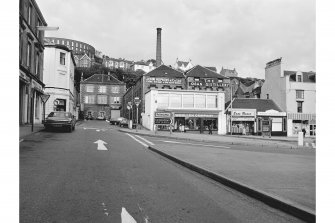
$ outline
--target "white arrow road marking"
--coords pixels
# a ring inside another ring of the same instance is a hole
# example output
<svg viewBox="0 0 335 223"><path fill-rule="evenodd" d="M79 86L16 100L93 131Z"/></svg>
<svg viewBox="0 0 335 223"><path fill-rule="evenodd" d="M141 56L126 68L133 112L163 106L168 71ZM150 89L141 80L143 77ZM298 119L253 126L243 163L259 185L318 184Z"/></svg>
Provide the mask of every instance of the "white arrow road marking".
<svg viewBox="0 0 335 223"><path fill-rule="evenodd" d="M155 144L142 137L138 135L134 135L137 137L141 139L147 143L151 145L153 145Z"/></svg>
<svg viewBox="0 0 335 223"><path fill-rule="evenodd" d="M107 143L99 139L100 140L98 140L95 142L93 142L98 144L97 150L108 150L105 146L104 144L108 144Z"/></svg>
<svg viewBox="0 0 335 223"><path fill-rule="evenodd" d="M121 222L124 223L137 223L134 218L130 215L124 207L122 207L121 216Z"/></svg>
<svg viewBox="0 0 335 223"><path fill-rule="evenodd" d="M136 141L143 145L143 146L148 147L150 147L148 145L139 140L133 136L127 133L125 133Z"/></svg>
<svg viewBox="0 0 335 223"><path fill-rule="evenodd" d="M229 148L231 147L223 146L209 145L203 144L199 144L187 143L172 141L168 141L160 140L160 141L168 143L180 144L193 145L203 146L210 147L225 148Z"/></svg>
<svg viewBox="0 0 335 223"><path fill-rule="evenodd" d="M85 130L88 129L92 129L96 130L98 128L88 128L84 127L83 129Z"/></svg>
<svg viewBox="0 0 335 223"><path fill-rule="evenodd" d="M98 129L95 131L100 132L100 130Z"/></svg>

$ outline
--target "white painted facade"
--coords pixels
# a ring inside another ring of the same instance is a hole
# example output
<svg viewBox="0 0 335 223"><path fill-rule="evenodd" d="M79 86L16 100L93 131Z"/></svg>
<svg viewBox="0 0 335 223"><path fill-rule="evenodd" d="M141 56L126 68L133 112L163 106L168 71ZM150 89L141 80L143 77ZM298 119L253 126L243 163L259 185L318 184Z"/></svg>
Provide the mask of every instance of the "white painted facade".
<svg viewBox="0 0 335 223"><path fill-rule="evenodd" d="M218 135L226 135L226 115L224 114L225 108L225 97L224 92L210 92L206 91L184 90L156 89L152 89L145 94L145 113L142 114L142 122L143 126L153 131L154 131L155 112L160 111L172 112L173 118L180 117L186 114L190 114L195 115L192 117L215 117L217 120ZM185 107L184 101L186 96L194 98L193 106L189 104ZM198 96L206 100L202 108L197 108L198 103L197 100ZM209 101L208 103L210 97L215 97L216 101L214 106L209 106ZM176 106L176 96L181 98L180 106ZM162 104L163 101L164 107Z"/></svg>
<svg viewBox="0 0 335 223"><path fill-rule="evenodd" d="M135 71L140 70L142 70L147 73L151 71L156 68L151 61L148 65L135 63L131 66L133 66L133 70Z"/></svg>
<svg viewBox="0 0 335 223"><path fill-rule="evenodd" d="M66 104L65 105L67 112L71 112L72 114L77 115L76 102L75 103L74 75L75 63L72 56L70 51L50 45L45 47L44 60L44 67L43 78L45 85L45 93L50 95L50 97L46 103L45 109L45 113L46 117L50 112L57 110L55 106L54 101L58 99L65 100ZM60 64L60 56L61 52L65 54L65 64Z"/></svg>
<svg viewBox="0 0 335 223"><path fill-rule="evenodd" d="M266 99L267 97L275 102L283 111L287 112L287 136L297 136L299 131L301 131L303 128L307 130L306 135L315 135L315 131L316 125L315 126L316 112L316 82L302 82L294 81L290 80L290 75L286 74L283 68L281 60L278 61L265 68L265 81L262 87L261 94L261 98ZM297 98L297 91L303 91L303 99ZM302 112L298 112L297 105L298 102L302 102ZM297 78L299 75L303 76L303 73L299 71L294 72ZM302 123L298 123L299 120Z"/></svg>

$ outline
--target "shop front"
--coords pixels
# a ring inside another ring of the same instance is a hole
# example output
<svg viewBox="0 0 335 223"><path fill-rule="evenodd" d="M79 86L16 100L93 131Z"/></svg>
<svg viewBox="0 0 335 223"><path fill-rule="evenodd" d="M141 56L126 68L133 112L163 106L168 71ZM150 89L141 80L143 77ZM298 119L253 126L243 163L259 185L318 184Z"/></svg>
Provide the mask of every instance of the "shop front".
<svg viewBox="0 0 335 223"><path fill-rule="evenodd" d="M287 116L287 132L288 136L297 136L299 132L301 132L304 128L306 132L306 136L316 136L316 115L314 114L300 113L288 113Z"/></svg>
<svg viewBox="0 0 335 223"><path fill-rule="evenodd" d="M205 113L185 112L179 113L181 112L174 112L174 130L177 131L181 131L185 132L190 131L204 133L205 131L209 131L210 129L213 131L217 131L218 129L218 114Z"/></svg>
<svg viewBox="0 0 335 223"><path fill-rule="evenodd" d="M264 135L268 134L271 136L287 136L287 126L286 119L287 117L286 112L281 112L274 110L268 110L264 112L257 112L257 134L260 135ZM267 125L266 127L264 126Z"/></svg>
<svg viewBox="0 0 335 223"><path fill-rule="evenodd" d="M231 123L228 127L228 131L232 134L249 135L251 135L255 134L256 130L255 117L256 119L256 109L229 109L229 118L228 123Z"/></svg>

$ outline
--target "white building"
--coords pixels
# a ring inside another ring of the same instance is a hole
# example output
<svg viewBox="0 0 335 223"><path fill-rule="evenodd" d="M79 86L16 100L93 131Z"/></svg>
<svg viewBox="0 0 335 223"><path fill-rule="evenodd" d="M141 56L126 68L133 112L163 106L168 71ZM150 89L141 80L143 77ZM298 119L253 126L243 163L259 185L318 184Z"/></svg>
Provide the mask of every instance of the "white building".
<svg viewBox="0 0 335 223"><path fill-rule="evenodd" d="M67 47L60 45L56 44L45 45L44 58L44 67L43 78L45 85L45 93L50 95L50 97L46 103L45 112L46 117L51 111L65 111L70 112L78 117L76 106L76 97L74 85L74 77L75 61L72 52Z"/></svg>
<svg viewBox="0 0 335 223"><path fill-rule="evenodd" d="M184 131L198 131L203 132L207 130L209 126L220 135L226 134L226 115L224 114L225 106L225 97L224 92L204 91L168 89L152 89L145 94L145 113L142 114L143 126L153 131L154 129L155 115L157 119L157 112L164 115L166 113L171 114L173 121L173 129L180 129L181 126ZM159 126L160 128L165 126Z"/></svg>
<svg viewBox="0 0 335 223"><path fill-rule="evenodd" d="M316 72L287 71L282 68L282 59L280 58L275 60L268 62L265 69L265 82L262 87L261 94L261 98L272 99L283 111L287 112L287 136L296 136L304 127L307 136L315 135L316 123Z"/></svg>
<svg viewBox="0 0 335 223"><path fill-rule="evenodd" d="M191 58L188 62L182 61L180 61L177 57L176 62L173 67L178 70L185 71L186 71L194 67L194 66L191 61Z"/></svg>
<svg viewBox="0 0 335 223"><path fill-rule="evenodd" d="M140 70L142 70L147 73L151 71L156 68L152 62L150 61L144 62L146 61L138 61L131 65L131 70L135 71Z"/></svg>

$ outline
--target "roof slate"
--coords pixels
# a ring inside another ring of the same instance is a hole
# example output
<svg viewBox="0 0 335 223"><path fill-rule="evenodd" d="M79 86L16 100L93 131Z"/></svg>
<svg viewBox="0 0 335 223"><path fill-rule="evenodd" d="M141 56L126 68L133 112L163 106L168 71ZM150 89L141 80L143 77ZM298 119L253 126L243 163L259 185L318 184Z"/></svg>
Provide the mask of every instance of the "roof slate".
<svg viewBox="0 0 335 223"><path fill-rule="evenodd" d="M145 76L152 77L171 77L180 78L184 78L184 77L183 73L165 65L162 65L157 68L145 74Z"/></svg>
<svg viewBox="0 0 335 223"><path fill-rule="evenodd" d="M84 83L90 83L107 84L121 84L119 85L125 84L121 81L120 81L117 79L112 75L110 75L110 80L108 80L108 75L106 74L95 74L81 82Z"/></svg>
<svg viewBox="0 0 335 223"><path fill-rule="evenodd" d="M233 110L234 108L249 109L256 109L257 112L264 112L271 109L276 110L279 112L283 112L282 111L273 100L269 99L265 99L247 98L236 98L233 102ZM226 105L226 109L227 107L229 103L227 103Z"/></svg>
<svg viewBox="0 0 335 223"><path fill-rule="evenodd" d="M224 78L223 76L207 68L203 67L199 65L197 65L191 69L188 71L187 71L185 75L188 77L192 77L207 78Z"/></svg>

